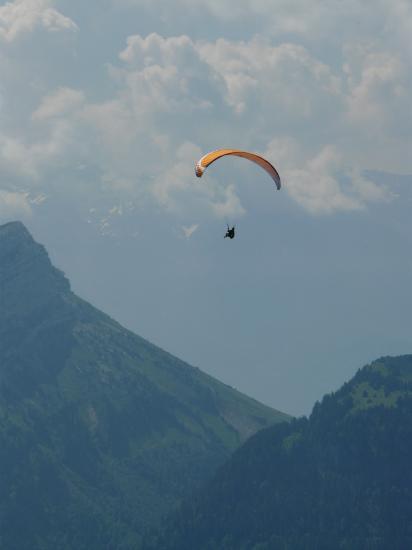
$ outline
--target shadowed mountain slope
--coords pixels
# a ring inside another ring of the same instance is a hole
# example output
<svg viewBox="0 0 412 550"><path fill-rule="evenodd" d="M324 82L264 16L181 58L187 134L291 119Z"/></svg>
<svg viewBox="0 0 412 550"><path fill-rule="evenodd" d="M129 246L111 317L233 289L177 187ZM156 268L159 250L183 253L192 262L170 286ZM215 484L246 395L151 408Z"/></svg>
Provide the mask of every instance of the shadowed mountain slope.
<svg viewBox="0 0 412 550"><path fill-rule="evenodd" d="M10 550L121 549L135 548L145 527L154 524L184 496L205 481L239 444L259 429L290 417L260 404L181 361L132 333L71 292L69 283L62 273L52 266L44 247L36 243L21 222L0 225L0 495L0 547Z"/></svg>
<svg viewBox="0 0 412 550"><path fill-rule="evenodd" d="M163 534L155 536L146 548L161 550L290 550L409 550L412 545L412 355L383 358L360 370L351 381L334 394L325 396L321 403L316 404L309 419L304 418L263 430L247 441L218 472L212 481L195 498L186 501L179 512L170 521Z"/></svg>

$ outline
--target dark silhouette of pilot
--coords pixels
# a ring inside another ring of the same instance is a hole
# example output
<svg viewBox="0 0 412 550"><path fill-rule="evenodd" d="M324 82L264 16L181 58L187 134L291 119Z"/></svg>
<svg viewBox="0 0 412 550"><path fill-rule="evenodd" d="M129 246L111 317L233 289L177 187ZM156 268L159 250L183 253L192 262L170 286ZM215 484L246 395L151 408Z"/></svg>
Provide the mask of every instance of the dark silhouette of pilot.
<svg viewBox="0 0 412 550"><path fill-rule="evenodd" d="M227 227L227 231L224 237L225 238L229 237L227 238L233 239L235 236L235 226L234 226L231 228L230 229L228 225Z"/></svg>

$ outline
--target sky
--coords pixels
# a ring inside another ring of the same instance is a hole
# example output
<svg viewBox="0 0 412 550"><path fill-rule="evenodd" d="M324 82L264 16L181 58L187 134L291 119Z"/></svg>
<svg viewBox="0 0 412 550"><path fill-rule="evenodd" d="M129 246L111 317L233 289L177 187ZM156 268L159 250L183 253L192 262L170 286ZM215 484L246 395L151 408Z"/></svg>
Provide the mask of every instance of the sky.
<svg viewBox="0 0 412 550"><path fill-rule="evenodd" d="M24 222L37 240L46 246L53 262L66 273L75 292L145 338L254 398L293 415L307 414L325 392L337 390L358 368L380 356L412 352L412 107L412 4L407 0L269 0L98 0L16 0L0 3L0 223L18 219ZM277 192L267 173L243 159L226 158L210 167L200 180L194 176L194 163L207 151L224 146L263 153L279 170L283 188ZM223 238L227 223L236 224L237 235L233 242Z"/></svg>

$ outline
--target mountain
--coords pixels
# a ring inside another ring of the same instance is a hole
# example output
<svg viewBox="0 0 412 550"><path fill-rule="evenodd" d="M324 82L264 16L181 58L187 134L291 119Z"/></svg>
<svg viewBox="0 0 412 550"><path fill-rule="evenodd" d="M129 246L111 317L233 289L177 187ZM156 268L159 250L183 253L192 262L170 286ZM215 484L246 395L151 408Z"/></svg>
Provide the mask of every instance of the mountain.
<svg viewBox="0 0 412 550"><path fill-rule="evenodd" d="M412 545L412 355L382 358L363 368L335 394L325 396L321 403L316 404L310 417L298 419L263 430L247 441L218 472L212 481L192 499L187 501L170 521L162 534L154 536L146 548L161 550L310 550L409 550Z"/></svg>
<svg viewBox="0 0 412 550"><path fill-rule="evenodd" d="M239 444L259 429L289 418L283 414L260 404L183 362L125 329L109 317L75 295L63 273L52 266L44 247L36 243L22 223L14 222L0 227L0 547L8 550L125 549L137 548L143 529L154 524L184 496L209 478Z"/></svg>

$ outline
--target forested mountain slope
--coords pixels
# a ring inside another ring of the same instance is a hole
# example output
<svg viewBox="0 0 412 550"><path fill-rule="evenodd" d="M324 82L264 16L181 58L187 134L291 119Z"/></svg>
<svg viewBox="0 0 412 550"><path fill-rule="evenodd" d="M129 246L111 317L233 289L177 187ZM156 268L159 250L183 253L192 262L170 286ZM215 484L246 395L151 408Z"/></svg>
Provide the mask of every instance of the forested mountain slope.
<svg viewBox="0 0 412 550"><path fill-rule="evenodd" d="M288 417L241 394L181 361L132 333L72 293L64 275L52 266L44 248L35 242L22 223L14 222L0 227L0 547L8 550L135 549L144 527L153 525L185 495L206 480L242 441L258 430Z"/></svg>
<svg viewBox="0 0 412 550"><path fill-rule="evenodd" d="M167 550L211 549L228 550L409 550L412 545L412 355L397 357L384 357L360 370L350 382L315 405L311 416L275 426L260 432L247 441L219 471L212 481L193 499L186 501L179 513L171 519L163 534L154 536L147 548Z"/></svg>

